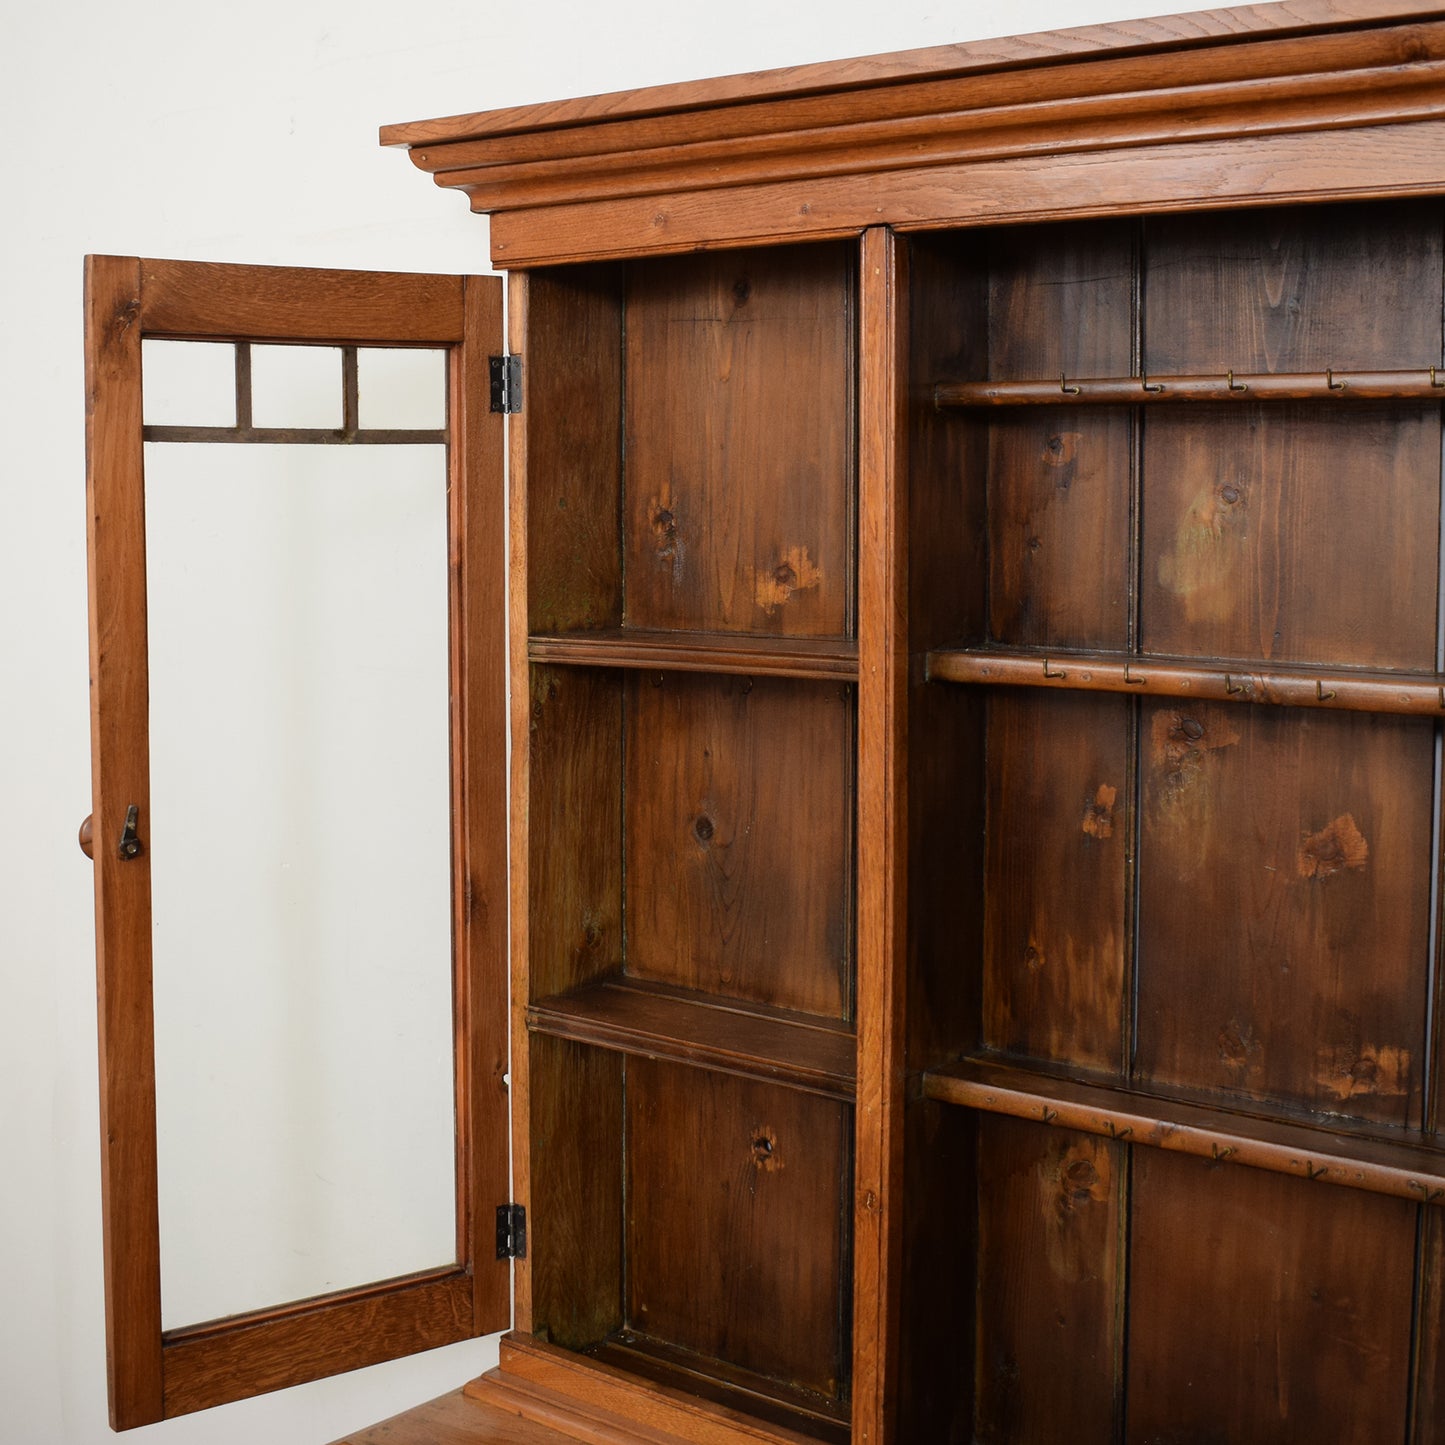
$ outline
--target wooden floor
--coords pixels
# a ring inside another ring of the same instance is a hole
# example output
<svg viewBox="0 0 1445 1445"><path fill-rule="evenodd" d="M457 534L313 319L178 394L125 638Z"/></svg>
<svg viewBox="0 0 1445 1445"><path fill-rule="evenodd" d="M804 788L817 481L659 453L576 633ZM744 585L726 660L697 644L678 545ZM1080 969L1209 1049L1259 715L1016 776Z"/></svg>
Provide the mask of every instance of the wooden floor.
<svg viewBox="0 0 1445 1445"><path fill-rule="evenodd" d="M570 1437L471 1398L460 1389L378 1424L348 1434L334 1445L560 1445Z"/></svg>

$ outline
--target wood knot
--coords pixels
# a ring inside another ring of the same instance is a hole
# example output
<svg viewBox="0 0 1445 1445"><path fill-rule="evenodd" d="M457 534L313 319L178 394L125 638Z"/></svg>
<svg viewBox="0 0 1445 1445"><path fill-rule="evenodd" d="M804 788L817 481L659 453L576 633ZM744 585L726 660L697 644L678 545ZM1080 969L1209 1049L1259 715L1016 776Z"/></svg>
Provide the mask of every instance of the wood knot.
<svg viewBox="0 0 1445 1445"><path fill-rule="evenodd" d="M1369 853L1368 844L1351 814L1343 814L1315 833L1305 836L1300 846L1297 859L1298 872L1301 879L1323 881L1346 870L1362 871L1366 866Z"/></svg>

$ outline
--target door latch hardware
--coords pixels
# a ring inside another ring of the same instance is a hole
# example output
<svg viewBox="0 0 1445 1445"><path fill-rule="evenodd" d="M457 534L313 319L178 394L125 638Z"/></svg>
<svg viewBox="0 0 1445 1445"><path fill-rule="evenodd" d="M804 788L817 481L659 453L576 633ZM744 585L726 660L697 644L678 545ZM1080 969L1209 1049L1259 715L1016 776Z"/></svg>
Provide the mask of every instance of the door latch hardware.
<svg viewBox="0 0 1445 1445"><path fill-rule="evenodd" d="M526 1207L513 1203L498 1206L496 1218L496 1258L501 1259L524 1259L526 1255Z"/></svg>
<svg viewBox="0 0 1445 1445"><path fill-rule="evenodd" d="M144 849L137 835L138 813L138 806L133 804L128 806L123 830L118 845L117 852L120 859L124 861L138 858Z"/></svg>

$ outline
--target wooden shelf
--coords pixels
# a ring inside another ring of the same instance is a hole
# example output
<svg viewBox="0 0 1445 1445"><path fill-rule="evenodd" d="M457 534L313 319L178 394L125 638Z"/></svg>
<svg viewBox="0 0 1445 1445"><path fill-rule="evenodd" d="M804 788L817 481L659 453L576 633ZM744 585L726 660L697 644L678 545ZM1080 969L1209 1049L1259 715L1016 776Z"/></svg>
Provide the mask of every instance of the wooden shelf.
<svg viewBox="0 0 1445 1445"><path fill-rule="evenodd" d="M1426 1203L1445 1203L1445 1151L1379 1134L1347 1133L1316 1125L1264 1118L1223 1107L1168 1098L1119 1086L1080 1082L986 1058L969 1058L924 1076L923 1094L938 1101L1177 1152Z"/></svg>
<svg viewBox="0 0 1445 1445"><path fill-rule="evenodd" d="M773 636L733 633L696 633L626 628L582 632L535 634L529 639L529 656L532 662L599 667L793 677L856 679L858 674L857 643L850 639Z"/></svg>
<svg viewBox="0 0 1445 1445"><path fill-rule="evenodd" d="M1044 654L1036 650L962 648L933 650L927 654L926 675L932 681L1175 697L1210 701L1408 715L1445 716L1445 675L1242 662L1238 664L1100 652Z"/></svg>
<svg viewBox="0 0 1445 1445"><path fill-rule="evenodd" d="M526 1012L529 1030L624 1053L661 1059L782 1084L836 1099L853 1100L856 1071L856 1038L851 1028L841 1022L697 993L662 984L615 975L600 982L532 1004Z"/></svg>
<svg viewBox="0 0 1445 1445"><path fill-rule="evenodd" d="M1445 402L1445 366L1430 365L1408 370L1333 370L1310 373L1253 373L1231 372L1221 375L1165 375L1145 377L1072 378L1065 375L1055 380L942 382L934 388L935 405L941 409L998 407L1218 403L1229 404L1288 401L1322 401L1332 403L1405 400Z"/></svg>

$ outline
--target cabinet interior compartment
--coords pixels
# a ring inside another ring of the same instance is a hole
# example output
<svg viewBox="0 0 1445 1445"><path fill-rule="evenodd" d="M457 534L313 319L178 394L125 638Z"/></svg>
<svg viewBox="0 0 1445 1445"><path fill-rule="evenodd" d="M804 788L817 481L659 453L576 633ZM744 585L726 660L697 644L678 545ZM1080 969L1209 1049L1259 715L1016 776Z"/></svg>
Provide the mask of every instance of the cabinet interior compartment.
<svg viewBox="0 0 1445 1445"><path fill-rule="evenodd" d="M846 1438L850 1382L856 760L855 267L852 247L840 244L712 254L530 272L524 295L527 669L527 1056L531 1329L553 1343L823 1439Z"/></svg>
<svg viewBox="0 0 1445 1445"><path fill-rule="evenodd" d="M1445 209L1437 199L1104 220L915 237L910 244L909 651L926 659L910 690L909 1104L904 1245L903 1438L993 1441L1236 1439L1276 1430L1333 1437L1435 1439L1438 1361L1415 1346L1437 1331L1445 1151L1438 1150L1441 810L1441 392ZM940 1334L971 1364L963 1387L938 1385Z"/></svg>

